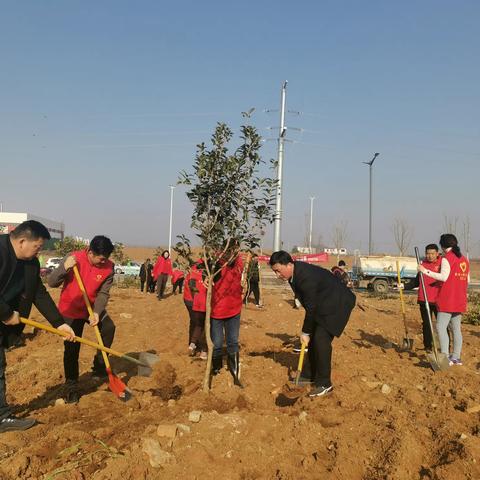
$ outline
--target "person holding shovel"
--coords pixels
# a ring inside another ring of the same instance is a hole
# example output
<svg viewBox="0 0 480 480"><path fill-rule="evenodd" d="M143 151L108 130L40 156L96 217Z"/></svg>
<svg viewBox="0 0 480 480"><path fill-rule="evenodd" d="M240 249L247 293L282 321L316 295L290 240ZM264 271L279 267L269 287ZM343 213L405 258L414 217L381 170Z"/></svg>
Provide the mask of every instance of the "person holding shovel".
<svg viewBox="0 0 480 480"><path fill-rule="evenodd" d="M114 247L110 239L104 236L95 236L90 243L89 247L84 250L71 252L48 277L48 284L52 287L58 287L63 285L58 307L67 324L71 325L76 336L81 337L86 323L92 326L98 325L103 342L106 347L110 347L114 341L115 325L107 313L106 308L109 297L109 291L113 283L114 265L109 259ZM66 403L77 403L80 397L78 389L79 365L78 361L80 349L80 343L66 343L64 353L64 366L66 382ZM94 377L106 379L107 375L105 364L101 352L97 352L93 362L92 372ZM88 310L81 289L72 270L76 266L83 281L90 302L93 306L93 316L89 316Z"/></svg>
<svg viewBox="0 0 480 480"><path fill-rule="evenodd" d="M430 327L425 297L422 288L418 288L418 298L417 302L419 306L422 320L422 327L424 348L427 352L432 350L432 335ZM435 244L430 244L425 247L425 259L420 263L426 269L436 273L440 272L442 258L439 254L439 247ZM442 283L442 282L429 277L424 279L424 280L430 312L437 316L437 309L436 302ZM419 279L418 276L415 282L415 286L419 286Z"/></svg>
<svg viewBox="0 0 480 480"><path fill-rule="evenodd" d="M447 330L448 326L452 326L453 340L453 353L449 357L450 366L462 365L461 357L462 343L461 323L462 315L467 309L467 292L470 268L469 262L461 253L457 239L454 234L443 234L440 238L440 245L444 254L441 263L440 272L436 272L422 265L418 265L418 269L423 275L438 281L442 282L436 301L437 311L437 330L440 342L441 353L449 356L449 336Z"/></svg>
<svg viewBox="0 0 480 480"><path fill-rule="evenodd" d="M305 315L301 337L301 342L309 347L308 354L311 371L311 380L314 385L309 394L310 397L324 396L333 390L331 379L331 367L332 345L333 338L341 335L349 319L351 312L355 305L356 298L352 291L337 277L327 270L301 261L293 261L292 257L286 251L277 251L272 254L269 264L278 277L288 281L295 294L305 309Z"/></svg>
<svg viewBox="0 0 480 480"><path fill-rule="evenodd" d="M25 430L35 425L35 420L31 418L18 418L13 415L11 409L6 400L6 381L5 377L6 363L5 349L9 347L9 343L21 334L23 327L20 321L21 317L28 318L33 303L53 327L67 334L66 340L73 340L74 333L70 326L65 323L54 302L46 290L40 278L40 266L37 256L45 241L50 239L50 235L45 225L33 220L29 220L18 225L14 231L6 235L0 235L0 433L10 431Z"/></svg>

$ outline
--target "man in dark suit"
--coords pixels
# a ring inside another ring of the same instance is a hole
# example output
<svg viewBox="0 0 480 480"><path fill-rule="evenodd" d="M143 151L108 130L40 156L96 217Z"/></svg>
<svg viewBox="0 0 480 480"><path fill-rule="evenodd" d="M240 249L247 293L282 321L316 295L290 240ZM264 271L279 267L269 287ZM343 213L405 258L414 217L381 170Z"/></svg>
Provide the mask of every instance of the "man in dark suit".
<svg viewBox="0 0 480 480"><path fill-rule="evenodd" d="M55 304L45 288L40 278L40 266L37 256L45 241L51 238L45 226L38 222L31 220L22 223L8 235L0 235L0 433L8 431L25 430L35 425L35 420L28 418L18 418L12 415L11 410L6 401L6 388L5 375L6 363L5 348L9 347L21 333L24 325L20 323L20 317L28 317L33 303L43 316L55 327L68 334L67 340L73 340L74 332L64 321Z"/></svg>
<svg viewBox="0 0 480 480"><path fill-rule="evenodd" d="M272 254L269 264L278 277L288 281L293 289L295 297L299 299L306 312L301 335L301 342L308 346L308 353L311 370L311 381L315 384L309 396L313 397L326 395L334 389L331 380L331 367L332 345L333 338L341 335L349 319L350 314L355 305L355 296L347 286L328 270L304 262L294 261L286 251L277 251Z"/></svg>

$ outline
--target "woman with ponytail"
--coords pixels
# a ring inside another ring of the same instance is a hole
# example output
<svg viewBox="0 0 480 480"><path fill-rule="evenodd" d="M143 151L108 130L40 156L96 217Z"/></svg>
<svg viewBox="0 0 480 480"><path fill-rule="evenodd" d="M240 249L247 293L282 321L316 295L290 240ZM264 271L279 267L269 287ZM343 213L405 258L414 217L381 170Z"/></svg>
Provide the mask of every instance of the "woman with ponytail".
<svg viewBox="0 0 480 480"><path fill-rule="evenodd" d="M450 365L462 365L461 358L462 341L461 324L462 314L467 310L467 291L469 279L469 273L470 269L468 260L461 253L457 239L454 234L443 234L440 238L440 245L444 253L441 263L441 269L439 273L433 272L420 265L418 270L425 275L439 281L443 282L436 301L438 313L437 318L437 330L440 342L441 352L447 355L449 354L449 337L447 331L447 327L451 325L453 333L453 354L449 356L450 361Z"/></svg>

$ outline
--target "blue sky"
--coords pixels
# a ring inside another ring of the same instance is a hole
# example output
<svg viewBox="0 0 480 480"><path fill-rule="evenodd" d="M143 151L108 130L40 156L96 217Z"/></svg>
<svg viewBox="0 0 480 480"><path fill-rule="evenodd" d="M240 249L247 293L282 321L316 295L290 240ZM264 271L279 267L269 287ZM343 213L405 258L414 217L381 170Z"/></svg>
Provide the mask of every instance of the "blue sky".
<svg viewBox="0 0 480 480"><path fill-rule="evenodd" d="M391 229L395 217L404 217L414 229L415 244L436 241L443 228L443 215L471 220L473 253L480 253L480 228L477 215L480 150L479 2L428 0L420 2L367 1L239 2L204 1L0 2L0 151L2 167L0 198L6 211L26 211L65 222L68 233L89 237L101 232L127 244L150 245L168 243L169 185L194 162L195 144L208 139L217 121L224 121L237 130L242 121L240 112L255 106L254 122L265 138L274 138L279 114L263 110L279 108L281 82L288 79L287 108L301 113L287 115L287 126L303 130L289 130L285 158L285 188L283 237L286 247L302 243L306 233L305 216L309 210L309 196L314 194L314 235L330 243L333 224L348 221L348 248L368 248L368 168L361 163L380 151L374 174L374 240L378 251L395 251ZM181 186L175 192L174 234L188 232L190 209ZM276 155L276 141L266 141L262 153L266 160Z"/></svg>

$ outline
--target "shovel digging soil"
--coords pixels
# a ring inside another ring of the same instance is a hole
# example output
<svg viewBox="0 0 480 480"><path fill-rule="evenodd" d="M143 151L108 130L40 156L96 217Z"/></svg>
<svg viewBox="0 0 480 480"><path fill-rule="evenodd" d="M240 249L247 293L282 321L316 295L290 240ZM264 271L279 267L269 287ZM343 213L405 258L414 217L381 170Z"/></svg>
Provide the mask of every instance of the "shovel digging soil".
<svg viewBox="0 0 480 480"><path fill-rule="evenodd" d="M449 366L449 360L446 354L438 352L437 347L437 342L435 333L433 327L431 313L427 294L424 281L423 274L419 272L420 285L422 289L424 295L425 303L432 339L433 353L427 353L427 358L430 363L432 368L435 372L448 370ZM418 266L420 264L420 260L418 247L415 247L415 252Z"/></svg>
<svg viewBox="0 0 480 480"><path fill-rule="evenodd" d="M405 332L405 336L402 342L402 348L406 350L412 350L413 346L413 339L409 335L407 323L405 305L403 293L403 286L401 280L401 276L400 271L399 262L397 259L396 264L398 284L398 287L400 298L402 315Z"/></svg>
<svg viewBox="0 0 480 480"><path fill-rule="evenodd" d="M114 356L125 360L138 366L138 375L149 376L152 372L152 366L160 360L157 355L149 353L143 352L139 354L139 358L143 356L143 361L133 357L133 356L122 353L115 350L98 344L82 337L74 337L74 341L81 343ZM21 317L20 321L24 324L64 337L69 336L64 332L60 331L53 327L39 322ZM146 353L146 357L142 355Z"/></svg>
<svg viewBox="0 0 480 480"><path fill-rule="evenodd" d="M282 391L278 395L275 402L277 406L284 407L291 406L295 404L299 398L304 396L307 392L307 387L303 386L298 386L289 384L285 384L282 388Z"/></svg>
<svg viewBox="0 0 480 480"><path fill-rule="evenodd" d="M299 382L303 366L306 345L302 343L296 374L295 373L294 385L289 384L285 384L282 388L282 390L277 397L276 404L283 407L293 405L299 398L305 394L307 390L305 386L299 386Z"/></svg>

